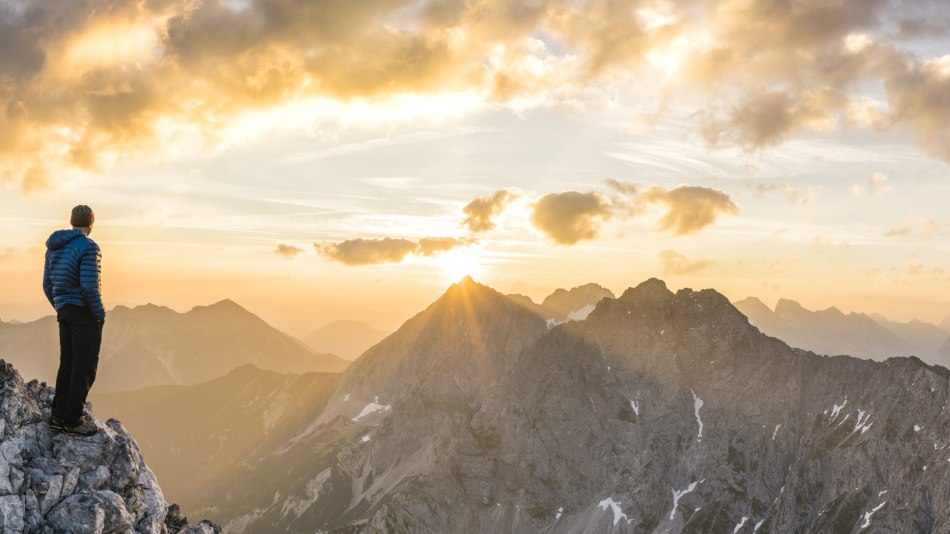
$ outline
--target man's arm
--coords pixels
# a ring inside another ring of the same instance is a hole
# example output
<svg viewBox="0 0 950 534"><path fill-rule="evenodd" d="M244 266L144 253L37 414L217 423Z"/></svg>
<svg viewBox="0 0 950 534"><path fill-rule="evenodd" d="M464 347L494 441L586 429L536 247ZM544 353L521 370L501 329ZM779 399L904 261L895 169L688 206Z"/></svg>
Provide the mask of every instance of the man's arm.
<svg viewBox="0 0 950 534"><path fill-rule="evenodd" d="M53 288L50 265L51 255L51 251L47 250L45 257L43 280L43 289L46 296L51 305L55 307L53 293Z"/></svg>
<svg viewBox="0 0 950 534"><path fill-rule="evenodd" d="M97 320L103 321L106 315L101 297L101 252L98 245L92 244L83 254L80 260L79 275L82 294L87 306Z"/></svg>

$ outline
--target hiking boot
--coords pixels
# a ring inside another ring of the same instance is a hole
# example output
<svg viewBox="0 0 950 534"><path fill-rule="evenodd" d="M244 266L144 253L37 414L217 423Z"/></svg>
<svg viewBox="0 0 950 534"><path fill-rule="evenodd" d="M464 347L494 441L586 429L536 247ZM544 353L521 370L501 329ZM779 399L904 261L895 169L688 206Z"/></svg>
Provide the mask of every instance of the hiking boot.
<svg viewBox="0 0 950 534"><path fill-rule="evenodd" d="M64 429L65 425L62 419L54 415L49 418L48 425L49 429L55 431L61 431Z"/></svg>
<svg viewBox="0 0 950 534"><path fill-rule="evenodd" d="M62 431L67 434L79 436L90 436L95 434L99 431L93 419L83 414L75 425L65 424Z"/></svg>

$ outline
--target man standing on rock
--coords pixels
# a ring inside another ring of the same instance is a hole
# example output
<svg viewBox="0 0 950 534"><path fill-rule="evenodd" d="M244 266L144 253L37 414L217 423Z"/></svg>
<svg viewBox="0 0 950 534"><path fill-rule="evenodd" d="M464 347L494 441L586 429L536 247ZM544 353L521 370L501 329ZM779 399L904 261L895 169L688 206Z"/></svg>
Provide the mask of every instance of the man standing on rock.
<svg viewBox="0 0 950 534"><path fill-rule="evenodd" d="M95 219L92 209L84 204L73 208L70 221L73 229L55 231L47 241L43 286L47 298L56 311L59 325L60 353L60 365L57 373L51 419L48 424L51 429L75 435L88 436L95 434L97 429L94 419L82 413L88 393L96 377L102 330L106 316L101 297L101 254L99 246L89 238Z"/></svg>

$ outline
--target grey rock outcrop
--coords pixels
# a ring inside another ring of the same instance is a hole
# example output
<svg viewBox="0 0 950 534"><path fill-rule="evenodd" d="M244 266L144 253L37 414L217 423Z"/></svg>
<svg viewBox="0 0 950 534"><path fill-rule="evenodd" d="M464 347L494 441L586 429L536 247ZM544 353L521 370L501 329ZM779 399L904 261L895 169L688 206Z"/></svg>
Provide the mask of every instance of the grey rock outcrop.
<svg viewBox="0 0 950 534"><path fill-rule="evenodd" d="M91 437L77 437L51 431L48 427L49 410L54 390L36 381L25 383L11 364L0 359L0 532L12 534L27 533L166 533L167 506L160 488L152 472L144 462L137 444L118 421L96 422L100 432Z"/></svg>

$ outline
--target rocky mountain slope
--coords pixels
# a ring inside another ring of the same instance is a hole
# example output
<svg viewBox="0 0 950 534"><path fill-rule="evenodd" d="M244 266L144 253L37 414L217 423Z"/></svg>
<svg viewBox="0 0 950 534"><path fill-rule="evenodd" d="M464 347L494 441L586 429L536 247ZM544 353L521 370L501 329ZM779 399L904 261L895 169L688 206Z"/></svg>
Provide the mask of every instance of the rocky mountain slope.
<svg viewBox="0 0 950 534"><path fill-rule="evenodd" d="M98 422L99 432L92 437L76 437L50 431L47 425L53 389L34 381L25 384L12 365L0 359L0 532L12 534L67 532L76 534L126 532L210 534L221 529L207 521L191 526L179 515L177 506L168 507L155 477L143 460L136 443L118 421Z"/></svg>
<svg viewBox="0 0 950 534"><path fill-rule="evenodd" d="M348 360L353 360L362 354L365 350L374 345L387 336L389 332L378 330L363 322L350 320L339 320L330 323L316 330L303 339L314 350L319 353L328 353L336 355Z"/></svg>
<svg viewBox="0 0 950 534"><path fill-rule="evenodd" d="M131 390L154 385L199 383L225 374L237 366L248 364L277 371L299 373L316 371L339 372L350 363L333 355L315 353L303 343L273 328L258 317L229 299L210 306L200 306L182 314L168 308L152 305L130 308L119 306L109 312L105 327L95 390L99 392ZM0 354L16 365L26 375L54 383L59 357L57 322L53 316L20 325L0 323Z"/></svg>
<svg viewBox="0 0 950 534"><path fill-rule="evenodd" d="M879 316L875 317L859 313L845 314L834 307L818 311L808 310L796 302L781 298L773 311L754 296L734 303L735 307L748 317L751 323L768 335L778 338L793 346L821 354L834 355L844 354L881 360L894 356L917 356L928 362L950 365L950 360L937 359L939 344L947 337L935 326L915 321L908 323L896 323Z"/></svg>
<svg viewBox="0 0 950 534"><path fill-rule="evenodd" d="M269 450L259 449L224 481L230 489L218 497L221 508L244 511L227 517L229 532L477 532L816 532L947 532L950 528L950 423L945 415L950 395L950 372L913 358L893 358L881 363L849 357L825 357L793 348L758 331L726 298L712 290L671 292L658 280L647 281L616 299L604 299L586 319L550 327L543 317L488 288L466 279L345 370L325 407L307 423L297 420L283 431L294 436Z"/></svg>
<svg viewBox="0 0 950 534"><path fill-rule="evenodd" d="M166 496L203 517L218 521L226 517L241 514L243 509L222 507L220 498L231 490L229 481L236 471L240 473L245 462L252 461L260 455L275 451L305 428L321 412L338 381L339 375L335 373L282 374L245 365L219 378L196 385L157 386L129 392L91 395L90 399L101 416L119 419L137 439L148 464L161 481ZM250 479L241 484L254 484Z"/></svg>

